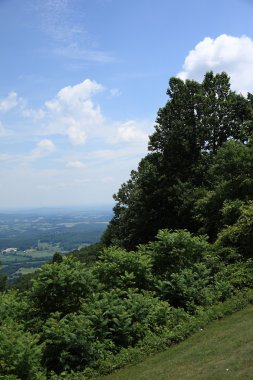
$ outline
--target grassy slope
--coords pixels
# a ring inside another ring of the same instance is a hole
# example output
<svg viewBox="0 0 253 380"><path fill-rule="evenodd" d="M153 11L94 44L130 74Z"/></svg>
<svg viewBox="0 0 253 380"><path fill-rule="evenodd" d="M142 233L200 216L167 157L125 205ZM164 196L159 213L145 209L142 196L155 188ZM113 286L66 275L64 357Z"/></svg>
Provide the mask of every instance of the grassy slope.
<svg viewBox="0 0 253 380"><path fill-rule="evenodd" d="M173 347L162 353L156 355L135 366L128 367L104 378L107 380L162 380L187 380L185 379L197 380L201 379L206 380L238 379L243 380L253 379L253 307L250 306L245 309L221 320L212 323L207 328L191 337L185 341Z"/></svg>

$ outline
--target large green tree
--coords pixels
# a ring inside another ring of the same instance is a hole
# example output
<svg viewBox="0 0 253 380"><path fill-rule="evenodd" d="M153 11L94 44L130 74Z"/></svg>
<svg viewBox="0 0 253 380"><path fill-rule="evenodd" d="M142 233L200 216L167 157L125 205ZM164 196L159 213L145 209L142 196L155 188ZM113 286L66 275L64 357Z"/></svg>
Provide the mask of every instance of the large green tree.
<svg viewBox="0 0 253 380"><path fill-rule="evenodd" d="M149 154L141 160L137 170L132 172L129 180L121 186L118 192L114 196L116 203L114 210L114 216L103 237L103 243L120 245L128 249L133 249L139 244L152 240L160 228L170 228L174 229L185 228L193 232L198 231L201 226L201 221L194 215L194 205L205 190L212 186L208 173L208 169L219 149L227 140L233 140L248 144L253 130L253 102L251 93L247 98L230 90L229 78L226 73L216 74L210 72L205 75L202 84L192 80L184 81L178 78L171 78L169 82L169 88L167 92L169 99L165 106L159 110L154 133L150 136L149 145Z"/></svg>

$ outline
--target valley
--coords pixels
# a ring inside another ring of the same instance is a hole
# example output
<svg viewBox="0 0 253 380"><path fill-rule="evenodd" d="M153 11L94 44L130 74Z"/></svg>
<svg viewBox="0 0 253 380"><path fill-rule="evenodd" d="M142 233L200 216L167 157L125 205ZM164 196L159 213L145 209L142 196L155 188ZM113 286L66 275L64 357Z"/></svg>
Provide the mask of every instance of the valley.
<svg viewBox="0 0 253 380"><path fill-rule="evenodd" d="M113 214L108 206L103 208L93 208L87 209L83 208L46 208L26 210L9 210L0 212L0 260L2 272L6 274L11 281L22 274L30 273L51 259L55 252L65 253L95 243L99 240Z"/></svg>

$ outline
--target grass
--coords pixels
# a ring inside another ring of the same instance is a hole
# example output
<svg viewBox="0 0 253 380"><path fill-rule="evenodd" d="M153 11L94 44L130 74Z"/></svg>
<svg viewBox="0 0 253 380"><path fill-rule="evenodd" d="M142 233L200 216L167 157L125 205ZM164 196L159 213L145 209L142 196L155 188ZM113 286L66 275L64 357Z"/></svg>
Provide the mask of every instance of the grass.
<svg viewBox="0 0 253 380"><path fill-rule="evenodd" d="M16 273L18 275L24 275L28 274L33 273L38 270L38 267L33 267L25 268L21 267L21 269L20 267Z"/></svg>
<svg viewBox="0 0 253 380"><path fill-rule="evenodd" d="M247 308L221 320L212 323L202 331L197 333L185 341L159 354L154 355L137 365L125 368L103 378L105 380L193 380L219 380L228 379L253 380L253 306L248 306Z"/></svg>

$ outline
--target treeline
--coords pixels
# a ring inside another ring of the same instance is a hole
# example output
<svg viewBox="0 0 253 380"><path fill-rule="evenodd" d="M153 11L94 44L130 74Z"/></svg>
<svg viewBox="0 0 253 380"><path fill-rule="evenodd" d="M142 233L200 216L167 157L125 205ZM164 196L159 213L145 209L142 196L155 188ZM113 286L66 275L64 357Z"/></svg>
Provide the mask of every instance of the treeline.
<svg viewBox="0 0 253 380"><path fill-rule="evenodd" d="M7 380L41 380L45 379L78 380L98 377L131 362L141 360L144 356L179 342L211 321L241 308L253 299L253 263L252 259L253 233L253 99L251 94L246 98L231 91L228 76L224 73L216 75L207 73L202 83L171 78L168 92L169 100L165 107L159 110L154 134L150 138L149 153L140 163L137 171L132 171L130 180L122 185L115 197L116 203L113 218L100 243L75 252L63 258L58 254L28 281L20 280L15 289L3 292L0 297L0 378Z"/></svg>

